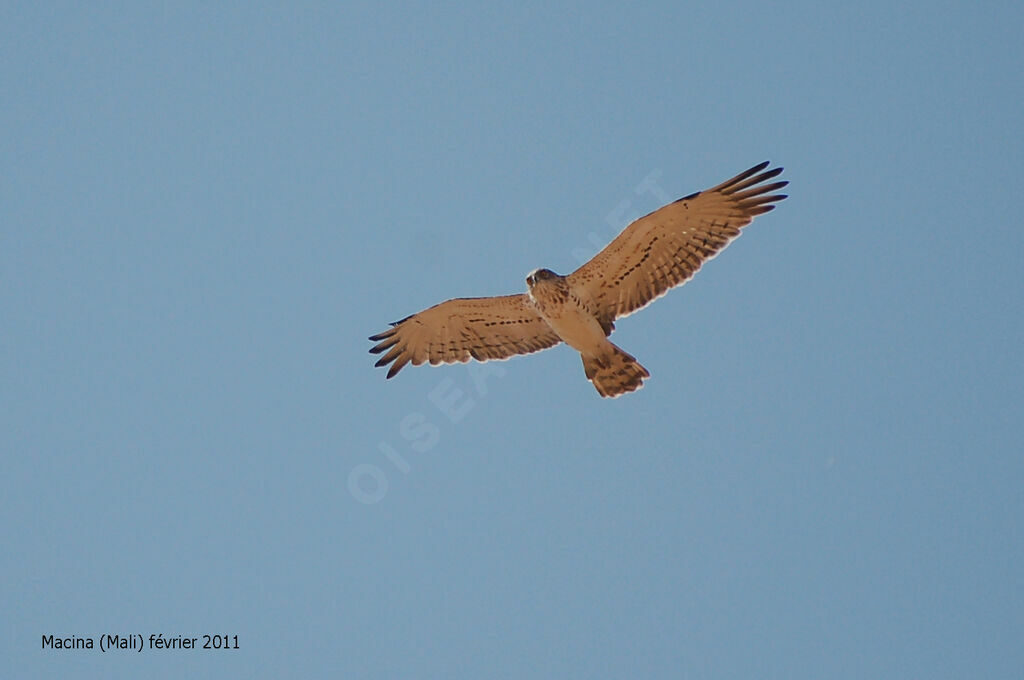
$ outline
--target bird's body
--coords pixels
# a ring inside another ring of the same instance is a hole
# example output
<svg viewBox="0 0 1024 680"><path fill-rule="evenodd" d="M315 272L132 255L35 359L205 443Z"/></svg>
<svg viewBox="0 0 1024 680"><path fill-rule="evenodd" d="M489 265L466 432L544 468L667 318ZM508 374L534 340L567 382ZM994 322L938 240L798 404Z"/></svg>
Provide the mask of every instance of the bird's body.
<svg viewBox="0 0 1024 680"><path fill-rule="evenodd" d="M596 306L584 290L575 291L565 277L558 275L550 270L543 269L534 271L527 279L528 290L527 295L536 310L562 341L584 354L598 352L610 343L606 339L607 335L596 318Z"/></svg>
<svg viewBox="0 0 1024 680"><path fill-rule="evenodd" d="M585 374L602 396L614 396L637 389L650 374L638 362L607 339L612 329L611 323L606 330L598 320L598 306L585 287L575 286L565 277L546 269L539 269L527 277L528 297L543 319L562 341L581 353Z"/></svg>
<svg viewBox="0 0 1024 680"><path fill-rule="evenodd" d="M547 269L537 269L527 277L527 294L487 298L462 298L450 300L394 323L392 329L369 338L377 343L371 353L387 352L376 365L392 364L387 377L392 378L406 363L448 363L457 361L501 359L545 349L563 341L581 353L585 374L602 396L612 397L639 389L650 374L636 359L609 341L615 320L638 310L694 275L705 261L717 254L756 216L774 208L773 204L787 196L773 193L788 182L763 183L781 174L782 168L764 171L768 164L763 163L711 189L685 197L635 221L594 258L566 277Z"/></svg>

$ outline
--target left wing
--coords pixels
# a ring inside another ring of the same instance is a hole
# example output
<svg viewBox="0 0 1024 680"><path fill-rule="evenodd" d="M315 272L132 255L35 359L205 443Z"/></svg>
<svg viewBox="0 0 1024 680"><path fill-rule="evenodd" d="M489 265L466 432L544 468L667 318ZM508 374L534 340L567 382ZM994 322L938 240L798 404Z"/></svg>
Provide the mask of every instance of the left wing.
<svg viewBox="0 0 1024 680"><path fill-rule="evenodd" d="M782 168L765 171L769 162L764 162L715 187L680 199L636 220L598 254L568 277L571 286L585 288L595 302L595 312L602 325L606 325L645 306L671 289L686 282L710 259L727 246L754 217L772 210L775 202L785 199L787 195L771 193L787 185L787 180L763 184L781 174Z"/></svg>
<svg viewBox="0 0 1024 680"><path fill-rule="evenodd" d="M465 362L471 358L481 361L508 358L515 355L534 352L557 345L561 340L535 310L525 294L496 297L451 299L392 324L393 328L368 338L378 343L368 351L375 354L389 351L374 364L379 367L393 362L386 377L392 379L408 362L414 365Z"/></svg>

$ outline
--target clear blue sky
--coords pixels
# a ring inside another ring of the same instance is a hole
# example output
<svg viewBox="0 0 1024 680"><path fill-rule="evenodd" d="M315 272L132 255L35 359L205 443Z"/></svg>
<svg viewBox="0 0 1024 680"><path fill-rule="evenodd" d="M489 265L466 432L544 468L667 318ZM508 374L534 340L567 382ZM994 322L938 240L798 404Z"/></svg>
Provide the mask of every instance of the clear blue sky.
<svg viewBox="0 0 1024 680"><path fill-rule="evenodd" d="M1024 397L1021 184L1024 54L1020 3L669 3L637 5L293 3L10 3L0 6L0 507L2 514L0 675L5 677L678 678L1016 678L1024 671ZM394 320L450 297L522 292L527 272L542 265L565 274L635 216L768 159L785 166L790 197L684 287L620 324L614 338L654 375L641 393L602 401L567 347L495 365L412 368L386 382L365 340ZM238 634L239 651L42 651L42 634L90 636Z"/></svg>

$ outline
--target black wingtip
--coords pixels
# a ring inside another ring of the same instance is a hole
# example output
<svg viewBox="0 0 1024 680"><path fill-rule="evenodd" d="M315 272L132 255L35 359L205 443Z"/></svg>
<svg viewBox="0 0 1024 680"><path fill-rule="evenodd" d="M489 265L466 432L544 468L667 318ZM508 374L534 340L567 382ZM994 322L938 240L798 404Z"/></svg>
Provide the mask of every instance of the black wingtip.
<svg viewBox="0 0 1024 680"><path fill-rule="evenodd" d="M395 335L396 331L392 328L382 332L369 337L369 340L376 342L385 340L391 338Z"/></svg>

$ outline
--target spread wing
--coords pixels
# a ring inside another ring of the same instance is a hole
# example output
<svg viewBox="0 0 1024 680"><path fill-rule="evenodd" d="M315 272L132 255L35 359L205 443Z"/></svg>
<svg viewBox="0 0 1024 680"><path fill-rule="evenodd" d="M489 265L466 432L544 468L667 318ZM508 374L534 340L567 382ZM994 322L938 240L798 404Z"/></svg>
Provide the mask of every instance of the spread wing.
<svg viewBox="0 0 1024 680"><path fill-rule="evenodd" d="M369 351L374 354L388 352L374 364L379 367L392 363L386 378L392 378L410 361L413 365L466 362L471 358L481 361L501 359L546 349L559 343L560 339L535 310L525 294L498 297L460 298L446 301L392 324L392 328L368 339L378 343Z"/></svg>
<svg viewBox="0 0 1024 680"><path fill-rule="evenodd" d="M727 246L754 217L772 210L775 203L787 197L773 192L787 185L787 181L767 182L782 173L782 167L764 171L769 162L764 162L715 187L680 199L636 220L598 254L568 277L570 284L588 291L596 304L596 313L601 324L608 324L645 306L671 289L688 281L703 264Z"/></svg>

